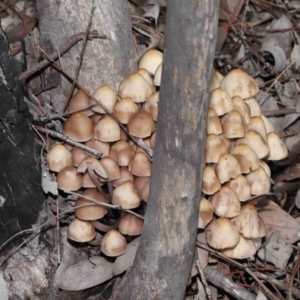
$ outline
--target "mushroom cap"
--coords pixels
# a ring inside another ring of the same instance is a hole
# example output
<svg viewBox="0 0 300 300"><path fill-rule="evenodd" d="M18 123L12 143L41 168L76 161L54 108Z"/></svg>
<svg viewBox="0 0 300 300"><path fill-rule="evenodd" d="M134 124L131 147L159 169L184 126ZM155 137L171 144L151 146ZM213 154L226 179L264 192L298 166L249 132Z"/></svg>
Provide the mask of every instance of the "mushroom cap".
<svg viewBox="0 0 300 300"><path fill-rule="evenodd" d="M260 238L265 236L266 234L266 229L265 225L263 221L258 214L256 209L254 205L250 204L245 204L242 208L239 215L236 217L231 219L230 221L245 238Z"/></svg>
<svg viewBox="0 0 300 300"><path fill-rule="evenodd" d="M223 132L221 122L217 114L213 108L209 108L208 111L207 128L207 134L217 134L217 135L222 133Z"/></svg>
<svg viewBox="0 0 300 300"><path fill-rule="evenodd" d="M96 185L95 184L88 173L88 172L82 174L82 187L85 188L96 188ZM100 184L101 184L100 180L99 183Z"/></svg>
<svg viewBox="0 0 300 300"><path fill-rule="evenodd" d="M132 135L139 138L145 138L150 136L155 130L155 123L152 117L147 111L143 110L139 110L131 117L127 125L128 132Z"/></svg>
<svg viewBox="0 0 300 300"><path fill-rule="evenodd" d="M95 228L90 221L81 220L76 218L69 224L67 231L67 234L68 238L72 240L77 242L81 242L81 243L90 241L96 236L96 232Z"/></svg>
<svg viewBox="0 0 300 300"><path fill-rule="evenodd" d="M73 147L73 150L72 148L71 152L73 159L73 164L75 167L79 167L78 166L82 161L84 159L90 155L82 149L78 147Z"/></svg>
<svg viewBox="0 0 300 300"><path fill-rule="evenodd" d="M213 70L212 77L211 81L210 92L215 89L220 87L220 83L221 81L224 77L220 72Z"/></svg>
<svg viewBox="0 0 300 300"><path fill-rule="evenodd" d="M115 115L121 123L126 124L128 123L130 119L139 109L138 105L134 102L132 98L128 97L121 99L120 101L116 103L113 110Z"/></svg>
<svg viewBox="0 0 300 300"><path fill-rule="evenodd" d="M73 158L72 154L64 145L60 144L56 144L49 150L46 156L46 161L48 166L51 171L58 172L62 169L68 166L72 166L73 164Z"/></svg>
<svg viewBox="0 0 300 300"><path fill-rule="evenodd" d="M125 213L123 217L121 219L119 223L119 227L118 228L121 234L122 233L124 235L135 236L139 235L142 233L143 225L144 221L136 216L132 214L128 213Z"/></svg>
<svg viewBox="0 0 300 300"><path fill-rule="evenodd" d="M259 160L259 164L265 171L269 178L270 177L271 179L271 172L270 168L268 164L262 160Z"/></svg>
<svg viewBox="0 0 300 300"><path fill-rule="evenodd" d="M118 123L110 116L106 115L98 121L94 127L94 138L102 142L112 142L120 140L121 134L121 130Z"/></svg>
<svg viewBox="0 0 300 300"><path fill-rule="evenodd" d="M267 133L267 134L271 132L274 132L275 131L274 127L272 123L268 118L263 115L260 116L263 121L264 122Z"/></svg>
<svg viewBox="0 0 300 300"><path fill-rule="evenodd" d="M128 180L132 181L132 182L134 181L134 177L132 173L128 170L128 167L120 167L120 178L113 180L113 186L116 187L120 185L124 182Z"/></svg>
<svg viewBox="0 0 300 300"><path fill-rule="evenodd" d="M106 142L102 142L96 139L93 138L86 142L85 141L85 145L98 151L102 153L104 157L105 156L108 156L110 151L110 144Z"/></svg>
<svg viewBox="0 0 300 300"><path fill-rule="evenodd" d="M220 182L217 176L216 175L215 170L214 168L210 166L206 166L203 170L202 181L202 192L206 194L207 195L211 195L215 193L219 190L220 190L221 186Z"/></svg>
<svg viewBox="0 0 300 300"><path fill-rule="evenodd" d="M119 92L118 92L121 98L131 97L135 103L145 102L152 94L153 92L153 86L146 80L145 80L143 76L138 73L133 73L124 79L120 84L119 88Z"/></svg>
<svg viewBox="0 0 300 300"><path fill-rule="evenodd" d="M100 160L100 161L104 168L108 177L107 180L110 181L120 178L120 169L118 164L113 159L108 156L105 157Z"/></svg>
<svg viewBox="0 0 300 300"><path fill-rule="evenodd" d="M264 194L269 192L271 187L270 177L267 174L263 167L260 166L258 169L250 173L245 175L246 179L249 181L251 188L251 194L256 195Z"/></svg>
<svg viewBox="0 0 300 300"><path fill-rule="evenodd" d="M240 236L237 229L232 225L228 218L222 218L221 216L221 218L214 220L206 227L205 232L206 239L208 244L212 247L216 249L222 249L234 247L238 242L240 238Z"/></svg>
<svg viewBox="0 0 300 300"><path fill-rule="evenodd" d="M101 252L110 257L113 257L118 256L126 252L127 248L127 244L126 239L118 230L112 229L111 228L104 236L101 241Z"/></svg>
<svg viewBox="0 0 300 300"><path fill-rule="evenodd" d="M97 100L98 105L93 106L92 109L95 112L102 113L100 114L104 114L107 112L101 107L100 103L101 104L107 108L109 112L113 113L113 109L116 103L116 96L114 92L111 88L111 87L105 84L101 86L94 92L92 96ZM93 98L91 100L94 102Z"/></svg>
<svg viewBox="0 0 300 300"><path fill-rule="evenodd" d="M154 121L157 121L158 109L159 91L158 91L154 93L143 103L142 108L148 112L152 117Z"/></svg>
<svg viewBox="0 0 300 300"><path fill-rule="evenodd" d="M82 176L81 174L77 174L77 172L76 168L72 166L69 166L62 169L58 172L56 180L58 185L58 188L65 191L75 191L81 188L82 186Z"/></svg>
<svg viewBox="0 0 300 300"><path fill-rule="evenodd" d="M237 176L241 174L241 168L237 159L232 155L228 153L223 153L220 157L219 161L216 167L216 174L221 184L230 180L230 179L234 179L238 177Z"/></svg>
<svg viewBox="0 0 300 300"><path fill-rule="evenodd" d="M150 186L150 181L151 177L150 176L148 177L136 177L134 180L134 185L141 199L147 202L149 194Z"/></svg>
<svg viewBox="0 0 300 300"><path fill-rule="evenodd" d="M247 131L244 137L236 141L236 145L243 143L243 144L247 144L257 155L259 159L266 157L269 153L270 151L269 147L267 143L260 134L255 131L251 130Z"/></svg>
<svg viewBox="0 0 300 300"><path fill-rule="evenodd" d="M125 140L120 140L113 144L111 147L109 155L113 160L117 162L119 166L128 166L129 163L132 158L134 157L135 153L133 149L128 142L124 141Z"/></svg>
<svg viewBox="0 0 300 300"><path fill-rule="evenodd" d="M87 141L93 137L93 123L89 117L81 113L78 112L71 115L71 116L67 118L64 124L64 134L71 139L78 142L83 142Z"/></svg>
<svg viewBox="0 0 300 300"><path fill-rule="evenodd" d="M156 86L160 86L161 84L162 68L162 62L157 68L154 75L154 85Z"/></svg>
<svg viewBox="0 0 300 300"><path fill-rule="evenodd" d="M138 68L141 69L142 68L147 70L150 74L154 74L159 65L162 63L163 59L163 53L160 51L156 49L150 49L144 53L140 59L138 64Z"/></svg>
<svg viewBox="0 0 300 300"><path fill-rule="evenodd" d="M220 88L217 88L212 91L210 95L209 106L209 107L214 109L219 117L227 113L233 109L233 103L230 96L226 93L226 91Z"/></svg>
<svg viewBox="0 0 300 300"><path fill-rule="evenodd" d="M230 150L230 152L238 161L240 165L242 173L250 173L250 171L254 171L257 170L260 165L258 155L246 144L241 143L236 145Z"/></svg>
<svg viewBox="0 0 300 300"><path fill-rule="evenodd" d="M135 187L134 188L134 183L130 180L124 182L118 186L113 190L112 202L119 205L124 209L132 209L137 207L140 205L141 201L140 197Z"/></svg>
<svg viewBox="0 0 300 300"><path fill-rule="evenodd" d="M237 216L240 212L241 206L238 198L234 191L229 187L227 186L222 186L220 190L216 193L210 197L210 201L213 207L214 212L217 216L231 218Z"/></svg>
<svg viewBox="0 0 300 300"><path fill-rule="evenodd" d="M93 157L87 157L81 162L77 169L77 173L83 173L87 171L88 169L89 168L93 170L97 175L101 177L101 179L106 180L108 179L108 175L106 169L105 169L103 164L97 159Z"/></svg>
<svg viewBox="0 0 300 300"><path fill-rule="evenodd" d="M212 220L213 214L213 208L211 204L207 199L203 198L201 198L199 204L199 215L198 224L198 228L205 228L210 221Z"/></svg>
<svg viewBox="0 0 300 300"><path fill-rule="evenodd" d="M240 113L240 112L236 110L233 110L228 113L222 117L222 125L223 135L227 138L231 139L236 138L241 138L245 136L245 123L244 119Z"/></svg>
<svg viewBox="0 0 300 300"><path fill-rule="evenodd" d="M150 74L146 69L142 68L140 69L138 69L137 72L138 73L143 76L143 77L149 84L153 85L153 79Z"/></svg>
<svg viewBox="0 0 300 300"><path fill-rule="evenodd" d="M262 136L265 141L267 141L267 133L266 129L265 124L261 117L255 116L250 118L250 122L247 125L247 131L250 130L256 131L258 133Z"/></svg>
<svg viewBox="0 0 300 300"><path fill-rule="evenodd" d="M91 108L87 108L93 103L90 100L90 98L83 89L79 89L71 98L69 102L69 113L72 114L72 113L80 110L81 113L87 115L85 116L90 116L94 114L93 110Z"/></svg>
<svg viewBox="0 0 300 300"><path fill-rule="evenodd" d="M85 220L96 220L101 218L105 216L105 215L108 211L108 208L100 205L94 204L93 204L89 206L81 207L77 207L85 204L89 204L94 203L89 200L82 197L78 197L75 204L75 215L78 219ZM95 189L86 189L83 193L82 195L85 196L92 198L96 201L99 202L107 203L107 202L104 196Z"/></svg>
<svg viewBox="0 0 300 300"><path fill-rule="evenodd" d="M206 163L216 163L218 162L221 155L222 154L227 152L227 148L225 143L222 138L218 135L214 134L210 134L206 136L206 142L205 155L205 159Z"/></svg>
<svg viewBox="0 0 300 300"><path fill-rule="evenodd" d="M244 100L247 105L249 106L250 110L250 116L252 117L259 116L263 115L261 113L261 109L259 104L255 98L252 98Z"/></svg>
<svg viewBox="0 0 300 300"><path fill-rule="evenodd" d="M128 166L129 171L134 175L136 176L145 177L151 176L152 164L150 160L148 159L147 155L143 152L136 152L135 156L133 157Z"/></svg>
<svg viewBox="0 0 300 300"><path fill-rule="evenodd" d="M230 187L235 193L237 196L240 202L247 201L251 196L251 188L250 184L246 178L242 175L238 175L236 179L233 179L226 183L226 186Z"/></svg>
<svg viewBox="0 0 300 300"><path fill-rule="evenodd" d="M268 143L270 150L270 152L268 156L267 157L268 160L279 160L284 159L286 158L288 154L288 150L286 145L279 137L275 132L269 132L267 136Z"/></svg>
<svg viewBox="0 0 300 300"><path fill-rule="evenodd" d="M233 69L229 74L224 77L220 84L220 87L225 90L230 96L231 97L235 96L239 96L243 99L247 99L256 96L259 92L259 88L254 79L244 71L240 69Z"/></svg>
<svg viewBox="0 0 300 300"><path fill-rule="evenodd" d="M243 259L248 258L254 255L256 255L255 254L257 250L255 243L250 239L248 239L244 238L242 234L240 234L240 239L237 245L232 248L228 248L223 250L222 253L226 256L230 258L239 259Z"/></svg>
<svg viewBox="0 0 300 300"><path fill-rule="evenodd" d="M239 111L243 118L244 118L245 122L245 124L248 124L250 120L251 112L250 108L246 102L240 97L239 96L235 96L231 98L233 99L232 100L234 108L232 109Z"/></svg>

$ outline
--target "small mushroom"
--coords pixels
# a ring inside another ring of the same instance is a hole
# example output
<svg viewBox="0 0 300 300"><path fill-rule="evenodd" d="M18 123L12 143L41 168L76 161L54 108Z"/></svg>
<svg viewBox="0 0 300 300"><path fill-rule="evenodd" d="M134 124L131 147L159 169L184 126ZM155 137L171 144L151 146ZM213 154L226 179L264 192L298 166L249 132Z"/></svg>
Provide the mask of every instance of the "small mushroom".
<svg viewBox="0 0 300 300"><path fill-rule="evenodd" d="M81 220L76 218L69 224L67 231L67 234L68 238L74 241L79 242L81 243L86 242L93 240L96 235L96 231L94 226L92 225L90 221Z"/></svg>
<svg viewBox="0 0 300 300"><path fill-rule="evenodd" d="M126 252L127 248L127 244L126 239L118 230L112 229L106 233L101 241L101 252L110 257L115 257L120 255Z"/></svg>

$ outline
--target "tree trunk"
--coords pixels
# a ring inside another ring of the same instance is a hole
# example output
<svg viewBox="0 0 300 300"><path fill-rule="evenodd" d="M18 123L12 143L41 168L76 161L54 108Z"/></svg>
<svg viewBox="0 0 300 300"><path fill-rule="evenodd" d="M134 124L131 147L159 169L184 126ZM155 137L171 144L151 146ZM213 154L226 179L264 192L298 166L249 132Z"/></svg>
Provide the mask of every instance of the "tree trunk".
<svg viewBox="0 0 300 300"><path fill-rule="evenodd" d="M30 128L30 115L23 99L23 92L18 77L22 70L19 63L11 57L9 44L5 34L0 25L0 98L1 102L0 119L0 156L1 160L0 183L0 245L15 234L25 229L31 228L31 224L36 222L44 201L44 196L42 192L39 162L35 160L34 135Z"/></svg>
<svg viewBox="0 0 300 300"><path fill-rule="evenodd" d="M169 3L168 7L165 40L164 62L160 94L156 141L152 176L147 211L143 231L135 259L126 284L118 299L165 299L183 299L192 264L196 239L203 160L205 150L207 110L208 106L210 83L216 39L218 8L218 1L176 0Z"/></svg>

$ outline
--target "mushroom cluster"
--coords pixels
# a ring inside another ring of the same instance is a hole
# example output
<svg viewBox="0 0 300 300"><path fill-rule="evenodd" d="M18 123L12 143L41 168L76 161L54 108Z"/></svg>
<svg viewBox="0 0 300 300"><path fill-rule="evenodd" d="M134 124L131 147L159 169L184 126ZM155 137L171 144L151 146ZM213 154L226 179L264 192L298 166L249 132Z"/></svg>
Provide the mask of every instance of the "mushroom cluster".
<svg viewBox="0 0 300 300"><path fill-rule="evenodd" d="M260 246L261 238L265 236L265 225L258 215L255 206L248 204L241 205L253 196L268 193L271 187L271 172L266 160L280 160L286 158L288 152L285 144L274 131L274 127L268 119L262 114L259 104L254 97L259 93L259 89L254 79L241 69L235 69L224 77L218 72L214 71L212 80L208 115L205 160L206 164L203 171L202 190L204 196L200 201L199 228L205 228L206 239L210 246L220 250L226 255L233 258L246 258L254 255Z"/></svg>
<svg viewBox="0 0 300 300"><path fill-rule="evenodd" d="M133 142L132 137L142 139L147 147L154 148L160 83L163 55L159 50L151 49L146 52L139 61L139 70L121 81L117 94L107 85L100 86L93 94L93 100L82 90L78 90L71 99L68 107L70 115L64 123L64 133L71 139L103 153L102 159L95 158L81 148L58 144L52 147L46 157L49 169L55 173L59 189L66 191L82 191L82 196L77 199L75 207L75 218L68 227L68 238L78 242L92 241L96 235L96 230L107 231L101 242L101 251L108 256L118 256L126 251L128 240L142 233L143 220L132 214L122 213L115 225L110 228L100 223L110 210L104 205L98 205L94 202L115 204L125 209L135 209L148 200L152 164L145 150ZM264 160L280 160L287 156L287 148L274 131L272 124L261 113L260 107L255 98L259 90L253 78L240 69L232 70L225 78L219 73L215 71L212 80L208 114L206 148L202 187L203 197L200 202L199 228L205 228L207 242L211 247L222 250L225 255L236 258L244 258L253 255L259 247L261 239L265 234L265 227L254 206L249 204L240 205L254 195L268 193L270 189L270 169Z"/></svg>

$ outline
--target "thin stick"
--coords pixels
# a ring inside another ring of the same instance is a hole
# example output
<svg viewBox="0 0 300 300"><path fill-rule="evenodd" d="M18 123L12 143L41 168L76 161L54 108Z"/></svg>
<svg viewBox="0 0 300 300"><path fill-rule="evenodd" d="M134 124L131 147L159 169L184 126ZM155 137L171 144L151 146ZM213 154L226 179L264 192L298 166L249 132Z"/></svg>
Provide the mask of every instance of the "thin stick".
<svg viewBox="0 0 300 300"><path fill-rule="evenodd" d="M74 146L82 149L97 158L102 158L104 154L96 150L78 142L74 141L70 139L66 136L57 132L40 127L35 127L37 131L41 132L46 133L51 136L55 138L57 138L65 142Z"/></svg>
<svg viewBox="0 0 300 300"><path fill-rule="evenodd" d="M196 265L198 269L200 275L201 281L205 289L207 298L209 300L213 300L211 292L206 279L205 275L201 266L198 259L196 261Z"/></svg>
<svg viewBox="0 0 300 300"><path fill-rule="evenodd" d="M65 45L60 48L58 52L56 51L52 54L49 56L54 60L55 60L60 56L58 55L62 56L64 54L77 43L81 40L83 40L85 36L84 32L79 34L75 35L73 35L65 44ZM25 80L31 76L52 63L47 59L45 59L30 69L26 71L19 76L19 80L24 84ZM103 39L107 39L109 38L105 35L101 35L95 30L94 30L89 33L88 38L91 39L98 38Z"/></svg>
<svg viewBox="0 0 300 300"><path fill-rule="evenodd" d="M94 0L92 2L92 6L90 14L90 16L86 30L83 41L80 54L80 58L75 72L74 79L72 80L72 84L63 107L62 112L66 112L65 111L69 103L71 97L73 93L75 85L76 85L76 81L78 78L79 72L81 67L84 54L86 47L87 42L93 16L93 13L95 8L94 4Z"/></svg>

